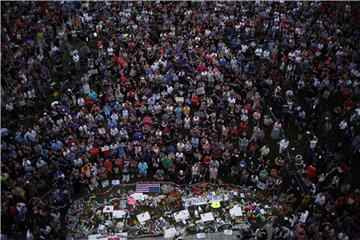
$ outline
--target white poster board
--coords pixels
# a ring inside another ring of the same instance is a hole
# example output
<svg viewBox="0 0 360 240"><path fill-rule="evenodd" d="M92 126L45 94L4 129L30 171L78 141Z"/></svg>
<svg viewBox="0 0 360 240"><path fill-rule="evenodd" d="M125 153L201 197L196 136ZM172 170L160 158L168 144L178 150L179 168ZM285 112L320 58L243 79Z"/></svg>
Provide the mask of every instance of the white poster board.
<svg viewBox="0 0 360 240"><path fill-rule="evenodd" d="M174 214L175 221L178 222L186 220L190 218L190 215L188 210L182 210L182 211L175 213Z"/></svg>
<svg viewBox="0 0 360 240"><path fill-rule="evenodd" d="M214 217L212 212L208 212L208 213L201 214L201 221L204 222L210 221L214 221Z"/></svg>
<svg viewBox="0 0 360 240"><path fill-rule="evenodd" d="M197 233L196 237L199 239L205 238L206 237L205 233Z"/></svg>
<svg viewBox="0 0 360 240"><path fill-rule="evenodd" d="M143 223L151 219L149 212L144 212L146 213L142 213L138 215L137 214L137 218L140 223Z"/></svg>
<svg viewBox="0 0 360 240"><path fill-rule="evenodd" d="M106 180L101 183L103 188L107 188L105 187L109 186L109 184L110 184L108 180Z"/></svg>
<svg viewBox="0 0 360 240"><path fill-rule="evenodd" d="M120 184L120 180L112 180L111 184L115 186L121 185Z"/></svg>
<svg viewBox="0 0 360 240"><path fill-rule="evenodd" d="M237 205L235 206L234 207L230 209L230 216L235 217L243 216L242 215L242 210L240 206Z"/></svg>
<svg viewBox="0 0 360 240"><path fill-rule="evenodd" d="M175 101L178 103L183 103L184 101L184 97L175 97Z"/></svg>
<svg viewBox="0 0 360 240"><path fill-rule="evenodd" d="M147 199L148 199L148 195L141 193L133 193L135 194L131 194L130 197L132 197L136 200L139 201L143 201Z"/></svg>
<svg viewBox="0 0 360 240"><path fill-rule="evenodd" d="M113 214L113 218L117 218L116 219L120 218L124 218L126 214L127 213L123 210L115 210L111 213Z"/></svg>
<svg viewBox="0 0 360 240"><path fill-rule="evenodd" d="M164 233L164 237L165 239L170 238L171 238L175 237L177 232L175 228L176 227L171 227L173 228L165 229Z"/></svg>

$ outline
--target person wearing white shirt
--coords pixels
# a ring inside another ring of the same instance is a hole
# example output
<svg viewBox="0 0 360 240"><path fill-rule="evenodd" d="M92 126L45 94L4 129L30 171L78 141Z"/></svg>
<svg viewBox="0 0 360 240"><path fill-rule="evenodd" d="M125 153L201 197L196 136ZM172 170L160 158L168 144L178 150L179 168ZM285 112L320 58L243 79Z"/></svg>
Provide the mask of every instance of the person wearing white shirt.
<svg viewBox="0 0 360 240"><path fill-rule="evenodd" d="M75 158L73 161L74 166L79 167L81 167L83 164L83 162L81 158Z"/></svg>
<svg viewBox="0 0 360 240"><path fill-rule="evenodd" d="M279 152L280 154L284 152L287 148L289 144L289 141L285 139L282 139L280 142Z"/></svg>
<svg viewBox="0 0 360 240"><path fill-rule="evenodd" d="M114 50L110 45L107 50L109 56L113 56Z"/></svg>
<svg viewBox="0 0 360 240"><path fill-rule="evenodd" d="M310 140L310 149L313 151L315 148L318 142L318 138L314 135L312 140Z"/></svg>
<svg viewBox="0 0 360 240"><path fill-rule="evenodd" d="M264 145L260 150L262 156L264 157L268 156L268 155L270 152L270 148L266 145Z"/></svg>
<svg viewBox="0 0 360 240"><path fill-rule="evenodd" d="M339 124L339 128L342 130L346 129L348 126L347 122L345 121L347 120L345 120L341 121L341 123Z"/></svg>
<svg viewBox="0 0 360 240"><path fill-rule="evenodd" d="M87 95L90 93L90 87L88 83L86 82L83 86L83 92L86 96Z"/></svg>
<svg viewBox="0 0 360 240"><path fill-rule="evenodd" d="M111 116L111 120L116 121L118 121L119 117L118 118L118 113L117 115L114 111Z"/></svg>
<svg viewBox="0 0 360 240"><path fill-rule="evenodd" d="M326 200L325 196L321 193L318 193L315 197L315 203L320 206L323 206L325 204Z"/></svg>
<svg viewBox="0 0 360 240"><path fill-rule="evenodd" d="M229 96L228 98L228 102L230 107L234 107L234 106L236 102L236 100L234 96Z"/></svg>
<svg viewBox="0 0 360 240"><path fill-rule="evenodd" d="M6 109L8 112L12 112L14 109L13 103L12 102L8 102L6 105Z"/></svg>
<svg viewBox="0 0 360 240"><path fill-rule="evenodd" d="M78 63L80 59L79 55L78 54L74 54L73 57L73 61L76 63Z"/></svg>
<svg viewBox="0 0 360 240"><path fill-rule="evenodd" d="M116 137L118 135L119 131L116 127L112 128L110 130L110 135L114 137Z"/></svg>
<svg viewBox="0 0 360 240"><path fill-rule="evenodd" d="M84 106L85 102L84 103L84 98L80 97L77 99L77 103L80 107Z"/></svg>

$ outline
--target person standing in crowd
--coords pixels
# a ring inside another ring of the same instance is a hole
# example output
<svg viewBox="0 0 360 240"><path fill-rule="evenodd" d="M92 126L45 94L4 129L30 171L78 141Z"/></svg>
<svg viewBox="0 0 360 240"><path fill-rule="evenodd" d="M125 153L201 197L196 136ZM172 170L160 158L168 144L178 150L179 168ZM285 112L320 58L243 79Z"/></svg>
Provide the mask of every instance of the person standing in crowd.
<svg viewBox="0 0 360 240"><path fill-rule="evenodd" d="M291 197L284 201L284 210L289 204L297 214L297 199L306 199L302 205L310 213L306 221L304 217L272 223L278 229L273 231L270 223L262 228L240 231L243 237L263 239L309 238L324 239L354 239L359 236L359 195L356 171L360 154L359 55L359 4L352 2L249 2L160 2L2 2L1 47L1 92L2 102L1 155L2 235L10 239L63 239L64 218L67 209L80 192L98 191L102 186L99 182L119 177L125 183L154 178L184 184L206 181L256 187L259 181L269 186L267 192L271 195L285 194ZM295 162L287 152L290 142L299 146L294 150ZM50 192L43 199L39 199L39 192ZM49 204L34 204L36 198L41 202Z"/></svg>

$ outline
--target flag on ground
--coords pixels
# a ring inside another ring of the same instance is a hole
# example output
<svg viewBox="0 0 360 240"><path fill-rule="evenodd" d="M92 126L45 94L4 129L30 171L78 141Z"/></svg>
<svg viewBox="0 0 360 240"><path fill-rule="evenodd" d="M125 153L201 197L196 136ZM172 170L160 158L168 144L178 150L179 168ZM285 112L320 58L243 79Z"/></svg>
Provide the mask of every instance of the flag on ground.
<svg viewBox="0 0 360 240"><path fill-rule="evenodd" d="M136 183L136 192L143 193L149 192L156 193L160 193L160 183Z"/></svg>

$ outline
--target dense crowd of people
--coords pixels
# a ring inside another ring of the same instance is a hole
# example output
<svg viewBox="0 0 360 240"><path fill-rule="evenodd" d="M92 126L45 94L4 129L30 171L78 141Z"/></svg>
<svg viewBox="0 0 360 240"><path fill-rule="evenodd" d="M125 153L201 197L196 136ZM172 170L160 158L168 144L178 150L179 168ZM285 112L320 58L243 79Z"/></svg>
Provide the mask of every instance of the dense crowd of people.
<svg viewBox="0 0 360 240"><path fill-rule="evenodd" d="M360 235L359 200L359 178L352 173L359 167L360 151L360 78L360 24L359 20L360 8L358 3L332 2L261 2L126 2L2 2L1 47L1 77L2 115L1 146L2 239L64 239L64 215L73 198L83 191L96 191L106 179L119 179L123 182L142 180L174 181L180 184L202 182L228 182L248 186L264 183L269 194L288 193L287 211L298 208L309 213L306 218L285 218L283 225L273 225L271 229L255 229L241 236L245 239L354 239ZM46 102L55 97L29 127L19 124L19 115L35 116L38 102Z"/></svg>

